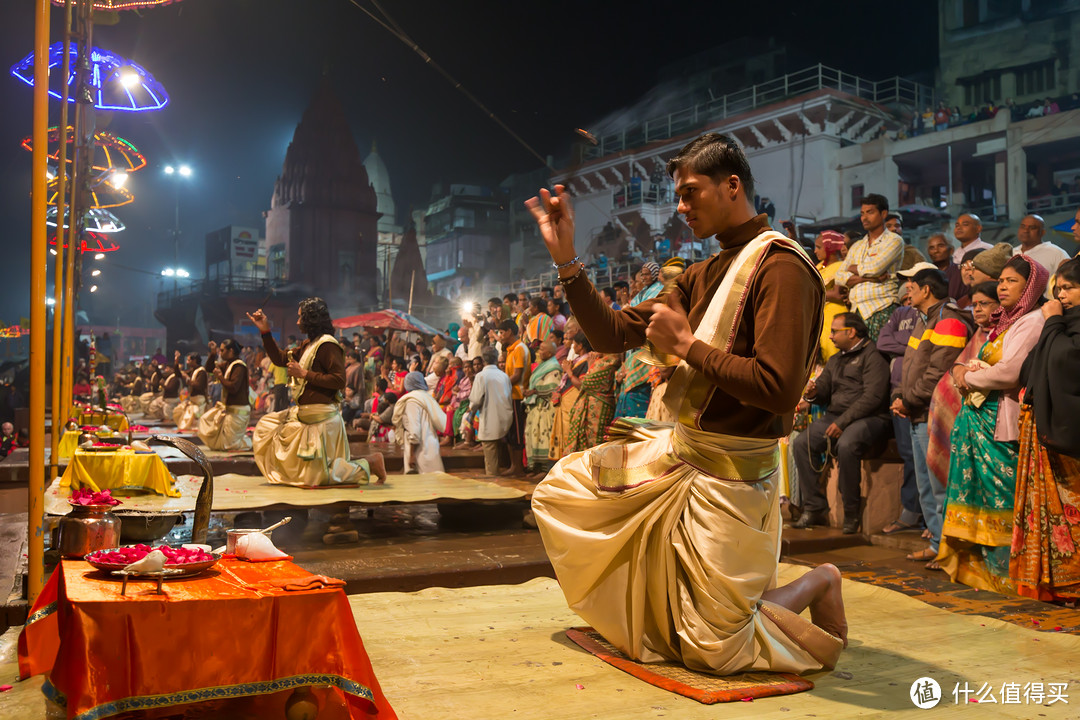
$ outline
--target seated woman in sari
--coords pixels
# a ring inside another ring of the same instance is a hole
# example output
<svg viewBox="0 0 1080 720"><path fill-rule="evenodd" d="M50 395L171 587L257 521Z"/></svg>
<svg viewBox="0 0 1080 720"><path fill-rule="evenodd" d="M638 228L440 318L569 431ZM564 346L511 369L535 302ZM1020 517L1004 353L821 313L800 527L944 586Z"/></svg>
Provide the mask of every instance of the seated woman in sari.
<svg viewBox="0 0 1080 720"><path fill-rule="evenodd" d="M603 442L606 430L614 418L615 411L614 378L620 363L621 355L596 353L583 332L579 332L575 339L575 352L588 355L588 372L580 378L572 376L570 381L581 391L570 413L570 431L567 452L581 451Z"/></svg>
<svg viewBox="0 0 1080 720"><path fill-rule="evenodd" d="M462 375L455 388L452 399L447 411L449 428L449 434L455 441L462 440L455 447L462 446L471 447L468 441L472 438L466 438L464 421L468 414L470 405L469 398L471 393L473 378L475 374L473 361L464 361L462 365Z"/></svg>
<svg viewBox="0 0 1080 720"><path fill-rule="evenodd" d="M1045 322L1040 338L1025 368L1027 380L1020 420L1020 443L1010 570L1017 594L1043 601L1073 604L1080 600L1080 466L1080 292L1080 260L1072 259L1059 266L1055 276L1056 299L1041 307Z"/></svg>
<svg viewBox="0 0 1080 720"><path fill-rule="evenodd" d="M575 384L574 380L583 377L588 370L588 355L584 352L577 353L580 348L575 346L573 337L569 337L566 343L575 353L573 361L561 358L560 366L563 371L563 377L561 383L552 395L551 402L555 409L549 448L549 459L557 461L569 452L570 442L570 417L580 393L579 384Z"/></svg>
<svg viewBox="0 0 1080 720"><path fill-rule="evenodd" d="M375 453L367 458L352 460L345 427L341 414L340 393L346 384L343 349L336 339L326 302L315 296L299 302L297 326L307 337L297 348L284 353L279 349L270 331L269 321L259 309L247 316L260 331L264 348L272 363L286 368L290 377L290 391L296 406L264 415L255 427L252 438L255 460L260 471L271 483L310 487L359 484L367 484L373 476L379 484L385 480L385 467L381 454Z"/></svg>
<svg viewBox="0 0 1080 720"><path fill-rule="evenodd" d="M956 418L965 400L949 373L943 376L934 389L929 407L927 423L928 445L926 462L928 471L944 487L948 483L951 442L950 437ZM976 328L969 342L955 361L955 365L965 365L977 356L985 343L993 326L992 315L1000 306L997 295L997 285L993 282L985 282L974 286L968 295ZM941 569L936 560L931 560L926 569ZM929 530L925 530L923 537L929 538Z"/></svg>
<svg viewBox="0 0 1080 720"><path fill-rule="evenodd" d="M992 314L994 325L976 359L954 367L951 375L966 398L956 419L951 436L951 454L941 543L936 560L954 581L979 588L1013 595L1015 587L1009 575L1009 556L1013 533L1014 498L1018 458L1019 380L1021 368L1040 335L1045 320L1038 306L1047 286L1048 273L1042 265L1022 254L1012 257L1003 268L998 284L999 309Z"/></svg>
<svg viewBox="0 0 1080 720"><path fill-rule="evenodd" d="M821 336L820 346L823 363L838 352L830 337L831 325L833 319L836 315L847 311L846 288L839 287L835 281L836 272L842 267L842 253L845 249L845 239L843 235L833 230L826 230L818 235L815 240L814 253L819 262L817 268L821 275L826 289L824 312L824 323Z"/></svg>
<svg viewBox="0 0 1080 720"><path fill-rule="evenodd" d="M199 419L197 433L203 444L211 450L244 451L251 449L251 439L246 435L250 413L248 368L240 356L243 347L230 337L220 345L221 358L226 368L215 367L214 376L222 386L222 401L206 412ZM216 345L210 343L208 365L215 366L218 358Z"/></svg>
<svg viewBox="0 0 1080 720"><path fill-rule="evenodd" d="M428 389L428 384L422 372L414 371L407 375L404 382L406 393L398 401L393 412L392 421L398 443L403 446L403 466L406 473L427 473L444 471L440 453L439 434L446 426L446 415Z"/></svg>
<svg viewBox="0 0 1080 720"><path fill-rule="evenodd" d="M367 442L394 442L396 438L393 427L393 414L398 398L397 393L388 390L379 396L370 413L370 423L367 436Z"/></svg>
<svg viewBox="0 0 1080 720"><path fill-rule="evenodd" d="M551 433L556 409L551 402L552 395L562 380L563 371L555 357L555 344L549 340L540 344L537 355L538 362L530 375L528 387L524 391L523 403L526 409L525 438L527 467L534 468L534 472L546 472L551 463L549 458Z"/></svg>

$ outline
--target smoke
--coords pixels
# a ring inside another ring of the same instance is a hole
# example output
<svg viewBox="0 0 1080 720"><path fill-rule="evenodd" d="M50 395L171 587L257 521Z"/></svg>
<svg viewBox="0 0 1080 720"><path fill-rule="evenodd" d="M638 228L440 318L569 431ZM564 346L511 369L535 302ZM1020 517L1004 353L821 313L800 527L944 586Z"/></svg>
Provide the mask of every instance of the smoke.
<svg viewBox="0 0 1080 720"><path fill-rule="evenodd" d="M632 104L612 112L590 126L588 130L597 137L621 131L639 125L648 120L661 118L672 112L685 109L692 104L682 80L667 80L651 88L642 96Z"/></svg>

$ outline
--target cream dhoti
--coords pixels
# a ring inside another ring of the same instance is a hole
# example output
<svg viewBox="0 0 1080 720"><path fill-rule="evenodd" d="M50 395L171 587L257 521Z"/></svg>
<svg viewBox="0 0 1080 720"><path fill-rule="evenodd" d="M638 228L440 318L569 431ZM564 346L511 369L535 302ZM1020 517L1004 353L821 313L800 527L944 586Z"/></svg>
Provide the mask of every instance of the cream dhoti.
<svg viewBox="0 0 1080 720"><path fill-rule="evenodd" d="M173 420L173 412L180 402L179 398L165 398L162 396L156 396L149 404L145 414L148 418L160 420L167 422Z"/></svg>
<svg viewBox="0 0 1080 720"><path fill-rule="evenodd" d="M696 670L724 675L747 671L805 672L834 666L842 649L842 641L789 610L760 598L776 585L782 523L779 509L777 441L723 436L686 427L656 424L636 429L631 435L561 459L534 492L532 507L549 557L570 607L624 653L642 662L672 660Z"/></svg>
<svg viewBox="0 0 1080 720"><path fill-rule="evenodd" d="M199 420L204 413L206 408L206 397L202 395L197 395L186 399L175 406L172 411L171 416L178 430L196 430Z"/></svg>
<svg viewBox="0 0 1080 720"><path fill-rule="evenodd" d="M149 406L156 396L154 392L147 392L142 394L138 398L138 408L141 413L145 414L149 411Z"/></svg>
<svg viewBox="0 0 1080 720"><path fill-rule="evenodd" d="M312 487L345 484L367 484L370 474L367 461L363 459L352 461L345 427L338 405L313 403L297 406L263 416L254 428L253 441L255 461L263 475L272 483Z"/></svg>
<svg viewBox="0 0 1080 720"><path fill-rule="evenodd" d="M120 397L120 403L125 414L131 414L140 410L140 401L139 396L131 395Z"/></svg>
<svg viewBox="0 0 1080 720"><path fill-rule="evenodd" d="M197 434L206 447L213 450L234 451L244 451L252 449L251 440L246 434L250 413L250 405L236 405L226 406L219 401L201 416L198 422Z"/></svg>

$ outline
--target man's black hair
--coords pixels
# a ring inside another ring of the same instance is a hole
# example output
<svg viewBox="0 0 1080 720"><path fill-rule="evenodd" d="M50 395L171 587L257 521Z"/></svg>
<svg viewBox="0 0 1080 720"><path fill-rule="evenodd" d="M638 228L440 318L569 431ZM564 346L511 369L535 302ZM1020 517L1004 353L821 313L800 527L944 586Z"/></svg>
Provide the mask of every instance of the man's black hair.
<svg viewBox="0 0 1080 720"><path fill-rule="evenodd" d="M511 332L515 335L517 335L519 331L517 324L512 320L507 319L503 321L499 324L498 329L504 331Z"/></svg>
<svg viewBox="0 0 1080 720"><path fill-rule="evenodd" d="M629 291L629 282L621 280L613 283L612 287L616 289L623 288Z"/></svg>
<svg viewBox="0 0 1080 720"><path fill-rule="evenodd" d="M885 220L887 222L890 220L897 220L903 226L903 218L899 214L890 212L886 215Z"/></svg>
<svg viewBox="0 0 1080 720"><path fill-rule="evenodd" d="M751 202L755 194L755 182L749 165L745 155L735 140L730 136L717 133L707 133L685 145L677 154L668 161L666 168L668 176L673 177L676 170L686 167L692 173L709 176L716 183L724 182L730 175L738 176L746 198Z"/></svg>
<svg viewBox="0 0 1080 720"><path fill-rule="evenodd" d="M912 278L912 282L919 287L926 287L934 298L940 300L948 298L948 282L944 274L939 269L924 269L915 274Z"/></svg>
<svg viewBox="0 0 1080 720"><path fill-rule="evenodd" d="M838 313L835 317L842 320L844 328L849 328L855 330L856 337L862 339L868 337L868 329L862 318L856 312L845 312L843 313Z"/></svg>
<svg viewBox="0 0 1080 720"><path fill-rule="evenodd" d="M871 193L864 196L861 200L860 205L863 206L869 205L874 206L882 213L887 213L889 209L889 204L887 199L882 195L874 193Z"/></svg>

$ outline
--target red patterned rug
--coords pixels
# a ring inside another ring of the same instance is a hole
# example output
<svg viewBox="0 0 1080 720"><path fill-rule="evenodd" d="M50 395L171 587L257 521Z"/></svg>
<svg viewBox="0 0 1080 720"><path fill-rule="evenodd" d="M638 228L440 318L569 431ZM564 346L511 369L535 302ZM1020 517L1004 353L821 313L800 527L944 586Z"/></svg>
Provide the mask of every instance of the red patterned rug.
<svg viewBox="0 0 1080 720"><path fill-rule="evenodd" d="M653 663L643 663L631 660L605 640L602 636L590 627L579 627L566 630L567 637L584 649L613 666L635 677L659 688L679 694L705 704L737 701L796 693L812 689L815 685L810 681L795 674L785 673L751 672L728 676L717 676L690 670L681 665L669 662Z"/></svg>

